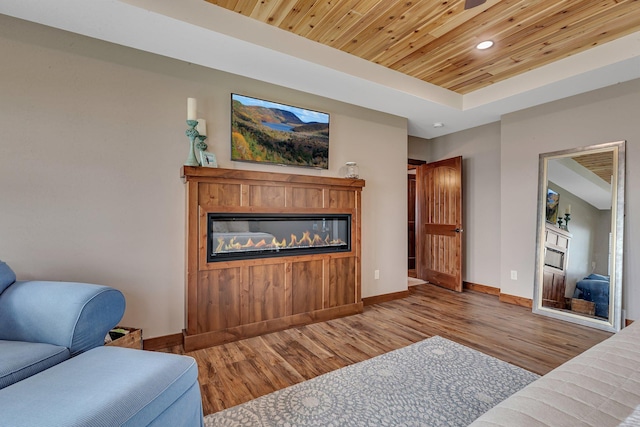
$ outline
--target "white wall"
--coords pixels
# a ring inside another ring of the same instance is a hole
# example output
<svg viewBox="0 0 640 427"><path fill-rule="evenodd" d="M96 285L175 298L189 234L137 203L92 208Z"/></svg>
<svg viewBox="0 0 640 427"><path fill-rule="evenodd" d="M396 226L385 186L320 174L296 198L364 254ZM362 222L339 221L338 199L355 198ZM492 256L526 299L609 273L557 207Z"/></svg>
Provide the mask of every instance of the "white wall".
<svg viewBox="0 0 640 427"><path fill-rule="evenodd" d="M427 161L429 154L428 140L423 138L412 136L408 136L408 158L410 159L423 160Z"/></svg>
<svg viewBox="0 0 640 427"><path fill-rule="evenodd" d="M531 298L533 293L538 175L538 155L542 153L614 141L627 140L626 151L625 247L623 277L623 305L627 310L627 318L640 320L640 265L633 254L640 253L640 222L636 216L640 210L640 198L633 189L640 185L640 175L637 170L640 163L640 131L637 114L640 103L640 80L635 80L507 115L502 118L501 140L501 233L500 288L503 293ZM518 281L510 280L509 270L518 270Z"/></svg>
<svg viewBox="0 0 640 427"><path fill-rule="evenodd" d="M500 124L498 122L428 140L413 137L409 142L409 151L420 158L431 162L458 156L463 156L463 280L492 287L500 287L499 263L500 241Z"/></svg>
<svg viewBox="0 0 640 427"><path fill-rule="evenodd" d="M187 155L188 140L185 136L186 97L199 99L199 116L207 120L209 148L216 153L221 167L340 177L345 161L357 161L366 184L363 193L363 221L362 280L364 297L406 290L407 220L406 188L407 126L405 119L162 57L83 37L0 15L0 82L0 257L16 270L19 279L43 279L94 282L113 286L125 292L128 307L122 324L143 328L146 338L177 333L184 327L184 189L179 170ZM230 96L231 91L331 113L330 170L324 171L230 162ZM380 280L373 280L373 270L380 269Z"/></svg>

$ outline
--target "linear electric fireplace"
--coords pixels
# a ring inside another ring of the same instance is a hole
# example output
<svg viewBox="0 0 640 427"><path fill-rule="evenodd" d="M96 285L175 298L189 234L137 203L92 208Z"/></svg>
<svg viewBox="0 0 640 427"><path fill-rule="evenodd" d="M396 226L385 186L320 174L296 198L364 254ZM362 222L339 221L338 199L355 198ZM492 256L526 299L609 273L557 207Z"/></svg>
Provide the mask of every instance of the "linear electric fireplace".
<svg viewBox="0 0 640 427"><path fill-rule="evenodd" d="M347 252L351 250L351 215L347 214L322 215L318 214L264 214L208 213L207 238L207 261L212 262L256 258L340 252Z"/></svg>
<svg viewBox="0 0 640 427"><path fill-rule="evenodd" d="M364 180L322 176L184 166L182 170L186 187L186 248L185 276L186 304L183 343L185 352L306 324L363 312L361 276L361 203Z"/></svg>

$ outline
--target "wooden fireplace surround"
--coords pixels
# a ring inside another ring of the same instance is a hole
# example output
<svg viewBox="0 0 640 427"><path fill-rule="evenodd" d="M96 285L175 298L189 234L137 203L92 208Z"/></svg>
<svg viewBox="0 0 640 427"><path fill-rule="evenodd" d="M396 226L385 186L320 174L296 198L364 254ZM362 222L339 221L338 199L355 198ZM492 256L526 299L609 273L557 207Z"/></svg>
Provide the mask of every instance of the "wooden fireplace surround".
<svg viewBox="0 0 640 427"><path fill-rule="evenodd" d="M301 325L362 312L361 287L361 191L365 184L364 180L213 168L183 166L181 173L186 185L186 329L182 331L185 352ZM343 252L212 262L207 262L207 213L308 214L351 214L351 251Z"/></svg>

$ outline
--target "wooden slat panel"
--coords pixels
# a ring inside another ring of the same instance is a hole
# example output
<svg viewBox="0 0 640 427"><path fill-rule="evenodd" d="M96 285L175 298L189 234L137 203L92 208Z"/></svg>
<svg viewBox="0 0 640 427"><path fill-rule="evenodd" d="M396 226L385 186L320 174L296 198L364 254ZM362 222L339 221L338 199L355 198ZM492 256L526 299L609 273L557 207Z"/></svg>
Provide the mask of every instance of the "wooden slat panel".
<svg viewBox="0 0 640 427"><path fill-rule="evenodd" d="M389 67L413 53L416 47L425 46L434 41L436 37L432 32L441 27L449 21L449 15L445 14L435 16L433 20L424 20L412 31L397 39L393 40L393 45L382 51L376 52L374 51L370 52L371 60L381 65ZM453 6L448 3L443 3L442 7ZM442 3L437 3L438 6Z"/></svg>
<svg viewBox="0 0 640 427"><path fill-rule="evenodd" d="M341 258L339 259L329 259L329 279L328 283L329 289L329 299L327 307L334 307L346 304L354 303L356 298L355 258Z"/></svg>
<svg viewBox="0 0 640 427"><path fill-rule="evenodd" d="M341 190L329 189L329 208L340 209L340 208L349 209L354 209L355 205L356 196L354 191L345 190Z"/></svg>
<svg viewBox="0 0 640 427"><path fill-rule="evenodd" d="M565 52L564 57L584 50L585 42L589 41L590 47L600 44L628 33L625 29L625 20L634 21L633 13L626 14L625 18L617 18L617 22L620 26L614 36L608 35L598 23L602 19L610 19L608 10L594 16L591 2L582 2L572 8L544 11L545 21L534 27L528 27L518 32L505 31L504 36L500 36L499 44L510 45L511 53L509 57L500 56L500 51L487 52L491 55L477 55L476 60L461 64L453 64L460 66L455 70L456 76L450 74L445 85L455 91L457 87L464 87L466 93L478 84L469 84L470 77L487 72L496 75L502 75L507 78L536 67L544 65L559 59L555 54L558 50ZM572 25L567 25L565 18L568 12L575 21ZM436 84L443 84L439 77L430 80ZM605 6L618 6L614 3ZM487 63L491 64L488 68Z"/></svg>
<svg viewBox="0 0 640 427"><path fill-rule="evenodd" d="M201 184L199 187L199 193L198 198L200 206L239 206L241 198L241 186L238 184L216 184L212 183L210 184Z"/></svg>
<svg viewBox="0 0 640 427"><path fill-rule="evenodd" d="M303 37L308 37L314 28L321 26L322 21L324 21L328 14L333 10L340 11L337 13L345 12L349 4L343 1L341 5L334 6L333 2L325 0L325 1L306 2L307 4L311 4L311 6L306 14L304 19L299 20L297 24L292 27L289 27L288 30Z"/></svg>
<svg viewBox="0 0 640 427"><path fill-rule="evenodd" d="M248 266L248 318L246 323L253 323L286 316L285 275L285 265L281 263L280 264Z"/></svg>
<svg viewBox="0 0 640 427"><path fill-rule="evenodd" d="M292 313L296 314L318 310L322 309L323 291L323 260L315 260L313 261L307 261L295 262L291 264L292 274L291 292L292 294Z"/></svg>
<svg viewBox="0 0 640 427"><path fill-rule="evenodd" d="M326 44L333 44L335 41L336 34L347 34L351 28L357 28L359 22L363 15L381 2L378 0L362 0L357 3L342 2L334 3L334 7L328 12L324 14L323 18L318 25L313 26L305 37L318 42Z"/></svg>
<svg viewBox="0 0 640 427"><path fill-rule="evenodd" d="M342 20L339 27L327 34L324 38L329 40L327 44L332 47L340 49L357 39L363 28L368 28L378 17L395 4L395 1L375 1L373 2L361 1L351 3L350 10L355 19Z"/></svg>
<svg viewBox="0 0 640 427"><path fill-rule="evenodd" d="M258 19L264 22L268 22L272 25L279 27L287 16L290 10L294 8L298 0L284 0L282 1L278 1L271 10L271 14L266 20L262 19Z"/></svg>
<svg viewBox="0 0 640 427"><path fill-rule="evenodd" d="M254 10L255 6L259 1L260 0L237 0L233 9L235 11L239 13L244 14L250 15L253 10Z"/></svg>
<svg viewBox="0 0 640 427"><path fill-rule="evenodd" d="M397 39L405 36L412 31L422 20L422 12L428 10L418 2L394 1L391 7L381 14L347 43L340 48L347 52L363 58L368 59L375 55L380 51L388 49L394 44ZM432 4L426 8L431 8L434 2L428 2Z"/></svg>
<svg viewBox="0 0 640 427"><path fill-rule="evenodd" d="M492 20L491 28L486 28L485 14L479 15L465 22L458 27L438 38L433 42L423 47L409 56L402 59L402 66L395 64L391 66L396 70L423 76L432 74L434 80L447 74L453 78L458 77L462 74L453 69L470 62L484 61L485 65L491 64L487 60L494 60L493 55L501 55L504 51L500 49L493 49L483 52L475 51L475 44L482 40L484 33L489 33L490 38L501 45L505 32L516 31L529 27L529 22L537 22L536 18L550 12L548 8L561 7L555 2L523 2L503 1L491 8ZM427 52L432 61L430 62L420 56ZM483 28L483 33L478 34L477 28Z"/></svg>
<svg viewBox="0 0 640 427"><path fill-rule="evenodd" d="M287 11L282 11L283 16L286 12L286 15L282 19L274 18L280 22L279 27L291 31L302 20L306 19L308 13L314 3L313 1L303 0L298 0L295 5Z"/></svg>
<svg viewBox="0 0 640 427"><path fill-rule="evenodd" d="M251 12L250 17L263 22L267 21L272 15L274 11L278 6L279 2L272 0L259 0L261 1L254 0L254 6Z"/></svg>
<svg viewBox="0 0 640 427"><path fill-rule="evenodd" d="M250 185L249 192L249 205L257 207L267 207L276 208L285 207L285 186L255 185Z"/></svg>
<svg viewBox="0 0 640 427"><path fill-rule="evenodd" d="M487 0L484 4L469 10L464 10L464 0L407 2L403 0L320 0L316 1L294 0L206 0L209 2L279 28L407 74L411 76L464 94L640 30L640 8L637 0L568 0L551 2L546 0ZM497 44L490 51L478 52L474 46L483 39L491 39Z"/></svg>
<svg viewBox="0 0 640 427"><path fill-rule="evenodd" d="M295 208L323 208L323 190L320 188L315 188L293 187L292 190L292 197L291 206Z"/></svg>
<svg viewBox="0 0 640 427"><path fill-rule="evenodd" d="M240 275L240 268L228 268L230 269L206 271L198 273L199 283L197 291L198 311L198 329L199 333L236 326L241 323L240 295L241 286Z"/></svg>

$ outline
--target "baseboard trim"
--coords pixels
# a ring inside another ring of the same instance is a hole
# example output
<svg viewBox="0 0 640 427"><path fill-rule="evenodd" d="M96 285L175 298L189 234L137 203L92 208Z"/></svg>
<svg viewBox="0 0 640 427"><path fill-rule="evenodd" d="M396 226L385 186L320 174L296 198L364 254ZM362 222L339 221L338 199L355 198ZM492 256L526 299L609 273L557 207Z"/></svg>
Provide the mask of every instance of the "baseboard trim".
<svg viewBox="0 0 640 427"><path fill-rule="evenodd" d="M182 336L181 332L176 334L167 335L143 340L143 350L163 350L175 346L182 345Z"/></svg>
<svg viewBox="0 0 640 427"><path fill-rule="evenodd" d="M370 297L362 298L363 305L366 306L391 301L408 297L411 293L407 290L408 291L403 291L392 293L374 296Z"/></svg>
<svg viewBox="0 0 640 427"><path fill-rule="evenodd" d="M496 296L500 296L500 289L498 288L489 286L465 281L463 284L463 288L467 290Z"/></svg>
<svg viewBox="0 0 640 427"><path fill-rule="evenodd" d="M502 302L520 306L532 309L532 299L517 296L501 293L499 295L499 301Z"/></svg>

